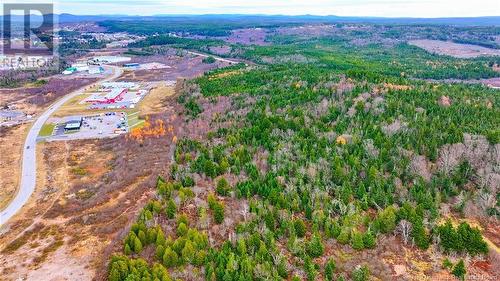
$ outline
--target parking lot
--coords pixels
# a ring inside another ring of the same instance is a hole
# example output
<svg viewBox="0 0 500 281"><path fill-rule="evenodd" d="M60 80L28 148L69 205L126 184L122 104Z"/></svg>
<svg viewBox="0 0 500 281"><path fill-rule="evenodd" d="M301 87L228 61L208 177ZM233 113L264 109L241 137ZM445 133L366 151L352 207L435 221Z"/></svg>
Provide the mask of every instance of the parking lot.
<svg viewBox="0 0 500 281"><path fill-rule="evenodd" d="M102 138L113 137L128 132L128 125L127 114L123 112L110 112L108 113L99 114L88 116L75 116L65 117L58 121L53 133L47 140L51 141L60 140L85 139ZM68 126L68 124L78 124L74 126Z"/></svg>

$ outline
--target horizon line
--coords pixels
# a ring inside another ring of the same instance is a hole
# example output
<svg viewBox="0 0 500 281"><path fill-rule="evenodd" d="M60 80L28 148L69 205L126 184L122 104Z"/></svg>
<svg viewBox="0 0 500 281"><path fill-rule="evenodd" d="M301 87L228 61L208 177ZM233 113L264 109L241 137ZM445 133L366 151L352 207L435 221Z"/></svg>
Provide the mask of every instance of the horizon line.
<svg viewBox="0 0 500 281"><path fill-rule="evenodd" d="M345 18L357 18L380 19L463 19L486 18L495 18L500 17L500 15L476 16L454 16L446 17L448 16L432 17L420 17L390 16L347 16L329 15L307 14L300 14L296 15L288 14L274 14L258 13L254 14L234 13L213 13L191 14L187 13L175 14L173 13L143 15L135 14L82 14L66 13L54 13L51 15L62 16L60 15L78 16L83 17L87 16L102 17L162 17L185 16L189 16L193 17L200 16L248 16L273 17L311 17L326 18L330 17ZM24 16L21 14L3 14L2 17L11 15L18 16ZM40 16L42 15L36 14L29 14L32 16Z"/></svg>

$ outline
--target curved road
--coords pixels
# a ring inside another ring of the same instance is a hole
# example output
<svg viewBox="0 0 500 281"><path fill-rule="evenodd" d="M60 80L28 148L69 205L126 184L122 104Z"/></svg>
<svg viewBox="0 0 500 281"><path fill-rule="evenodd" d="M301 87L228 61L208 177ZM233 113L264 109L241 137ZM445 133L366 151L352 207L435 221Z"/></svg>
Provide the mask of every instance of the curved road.
<svg viewBox="0 0 500 281"><path fill-rule="evenodd" d="M82 94L87 86L86 86L60 98L37 118L30 129L25 142L22 157L22 172L20 186L19 190L13 200L5 209L1 210L0 219L0 226L6 223L11 218L24 206L35 189L36 183L36 144L39 133L43 125L52 114L61 106L69 100L78 95ZM111 68L113 74L106 78L97 82L92 85L117 79L122 74L122 70L118 67L112 66L106 66L106 68Z"/></svg>
<svg viewBox="0 0 500 281"><path fill-rule="evenodd" d="M236 64L241 63L241 62L228 59L223 58L218 56L205 54L192 51L187 51L187 53L198 56L203 57L205 58L210 56L214 58L217 61L225 62L231 64ZM245 65L247 65L246 62Z"/></svg>

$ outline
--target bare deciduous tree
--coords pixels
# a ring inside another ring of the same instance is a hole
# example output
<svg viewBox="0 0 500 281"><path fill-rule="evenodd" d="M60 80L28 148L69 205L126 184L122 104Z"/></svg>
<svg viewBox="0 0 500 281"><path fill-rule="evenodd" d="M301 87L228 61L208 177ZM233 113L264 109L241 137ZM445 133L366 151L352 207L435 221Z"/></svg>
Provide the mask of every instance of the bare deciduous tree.
<svg viewBox="0 0 500 281"><path fill-rule="evenodd" d="M484 192L480 192L477 196L476 201L478 205L484 213L487 213L490 209L495 207L497 201L494 195L490 193Z"/></svg>
<svg viewBox="0 0 500 281"><path fill-rule="evenodd" d="M242 204L241 214L242 214L244 221L247 221L248 215L249 207L246 201L245 200Z"/></svg>
<svg viewBox="0 0 500 281"><path fill-rule="evenodd" d="M372 139L368 139L363 142L363 143L365 151L372 157L377 158L379 154L379 150L378 149L374 144L373 140Z"/></svg>
<svg viewBox="0 0 500 281"><path fill-rule="evenodd" d="M442 147L439 152L439 156L437 162L438 169L447 175L456 167L463 161L463 157L465 152L465 146L461 143L456 144L447 144Z"/></svg>
<svg viewBox="0 0 500 281"><path fill-rule="evenodd" d="M406 129L408 125L406 122L403 122L398 119L397 118L394 122L388 125L382 126L382 130L387 136L391 136L403 130L407 130Z"/></svg>
<svg viewBox="0 0 500 281"><path fill-rule="evenodd" d="M395 234L398 235L400 235L402 239L404 244L407 245L410 240L410 236L412 227L411 223L406 220L401 220L397 226L395 230Z"/></svg>
<svg viewBox="0 0 500 281"><path fill-rule="evenodd" d="M489 143L485 136L478 135L474 135L464 134L465 156L468 161L473 167L477 169L485 166L484 163L487 159L487 156L489 148Z"/></svg>
<svg viewBox="0 0 500 281"><path fill-rule="evenodd" d="M337 83L336 88L336 93L337 97L341 98L344 93L346 93L351 92L354 88L355 85L348 79L347 79L344 77L342 77L340 81Z"/></svg>
<svg viewBox="0 0 500 281"><path fill-rule="evenodd" d="M410 173L414 175L421 176L424 180L428 182L431 179L432 175L428 166L425 156L419 155L414 155L411 160L409 167L409 169Z"/></svg>

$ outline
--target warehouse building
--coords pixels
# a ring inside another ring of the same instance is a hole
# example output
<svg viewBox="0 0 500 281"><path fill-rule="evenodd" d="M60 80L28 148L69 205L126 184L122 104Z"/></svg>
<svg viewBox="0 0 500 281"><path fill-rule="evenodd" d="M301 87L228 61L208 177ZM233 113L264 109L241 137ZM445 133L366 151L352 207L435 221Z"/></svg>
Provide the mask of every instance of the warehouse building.
<svg viewBox="0 0 500 281"><path fill-rule="evenodd" d="M76 131L80 130L82 124L82 120L80 119L78 120L72 120L65 123L65 125L64 129L66 132L71 131Z"/></svg>
<svg viewBox="0 0 500 281"><path fill-rule="evenodd" d="M128 89L124 88L113 88L111 91L106 93L105 95L95 94L85 100L87 103L100 104L109 104L118 102L123 100L124 96L128 91Z"/></svg>

